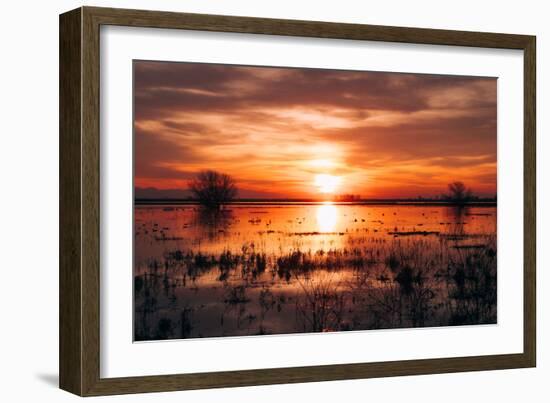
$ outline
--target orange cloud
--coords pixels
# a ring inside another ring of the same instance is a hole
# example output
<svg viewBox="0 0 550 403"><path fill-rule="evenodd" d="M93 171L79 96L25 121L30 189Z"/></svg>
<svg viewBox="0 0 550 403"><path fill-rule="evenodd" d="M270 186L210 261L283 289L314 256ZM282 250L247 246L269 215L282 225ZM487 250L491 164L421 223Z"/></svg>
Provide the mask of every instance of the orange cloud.
<svg viewBox="0 0 550 403"><path fill-rule="evenodd" d="M216 169L234 176L238 181L241 197L313 197L320 191L314 184L316 175L323 174L338 177L338 192L360 194L365 197L382 198L433 196L444 192L449 181L462 180L480 196L494 196L496 189L496 78L286 68L252 67L206 64L139 61L134 63L135 188L185 189L189 180L201 169Z"/></svg>

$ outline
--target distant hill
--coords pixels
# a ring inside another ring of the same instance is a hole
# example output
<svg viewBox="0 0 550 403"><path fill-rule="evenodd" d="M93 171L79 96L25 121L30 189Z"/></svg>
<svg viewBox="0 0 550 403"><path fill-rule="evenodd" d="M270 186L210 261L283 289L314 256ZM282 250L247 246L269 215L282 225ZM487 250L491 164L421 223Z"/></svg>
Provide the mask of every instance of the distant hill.
<svg viewBox="0 0 550 403"><path fill-rule="evenodd" d="M187 199L191 197L191 193L187 190L177 189L159 189L151 187L147 188L142 188L136 187L134 191L134 198L139 199Z"/></svg>
<svg viewBox="0 0 550 403"><path fill-rule="evenodd" d="M173 199L180 200L191 199L191 191L184 189L159 189L152 187L144 188L136 187L134 190L134 198L142 200L169 200ZM239 189L239 198L250 199L277 199L282 197L277 193L253 191L245 189Z"/></svg>

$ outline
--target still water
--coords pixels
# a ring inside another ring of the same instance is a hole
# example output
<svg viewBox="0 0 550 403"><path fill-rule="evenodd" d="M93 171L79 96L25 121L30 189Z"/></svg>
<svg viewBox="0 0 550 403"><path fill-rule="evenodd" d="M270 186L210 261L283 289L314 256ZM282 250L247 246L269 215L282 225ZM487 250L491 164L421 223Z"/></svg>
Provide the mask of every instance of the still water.
<svg viewBox="0 0 550 403"><path fill-rule="evenodd" d="M134 283L134 334L136 340L143 340L356 330L429 326L496 323L496 206L461 207L444 205L366 205L321 203L317 204L238 204L226 206L222 211L207 211L196 205L135 206Z"/></svg>

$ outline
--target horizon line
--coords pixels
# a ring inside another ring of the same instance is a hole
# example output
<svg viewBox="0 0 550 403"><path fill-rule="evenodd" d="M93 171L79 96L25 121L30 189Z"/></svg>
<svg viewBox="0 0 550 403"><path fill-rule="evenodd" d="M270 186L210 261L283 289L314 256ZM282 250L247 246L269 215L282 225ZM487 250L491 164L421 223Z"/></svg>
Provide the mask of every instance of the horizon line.
<svg viewBox="0 0 550 403"><path fill-rule="evenodd" d="M348 200L338 200L305 198L245 198L235 199L229 202L223 203L224 205L254 203L265 203L282 204L287 203L291 204L302 203L322 203L345 204L373 204L377 203L381 204L385 203L390 204L406 203L419 204L425 204L430 203L434 204L457 205L473 205L477 204L488 205L497 205L497 198L478 198L473 200L463 201L456 201L432 198L375 198ZM134 198L134 204L138 205L153 204L199 204L198 199L184 198Z"/></svg>

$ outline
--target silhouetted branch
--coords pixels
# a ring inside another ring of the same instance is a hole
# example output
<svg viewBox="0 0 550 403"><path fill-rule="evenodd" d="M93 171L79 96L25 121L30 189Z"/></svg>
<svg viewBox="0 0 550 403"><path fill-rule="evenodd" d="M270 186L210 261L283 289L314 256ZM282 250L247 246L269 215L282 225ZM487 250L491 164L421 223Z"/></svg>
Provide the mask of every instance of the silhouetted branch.
<svg viewBox="0 0 550 403"><path fill-rule="evenodd" d="M459 181L452 182L448 186L449 193L442 196L446 200L457 203L464 203L470 201L474 198L472 190L466 187L464 183Z"/></svg>
<svg viewBox="0 0 550 403"><path fill-rule="evenodd" d="M235 181L231 176L211 170L199 172L196 177L189 184L189 189L201 205L208 207L218 207L233 200L237 196L238 190Z"/></svg>

